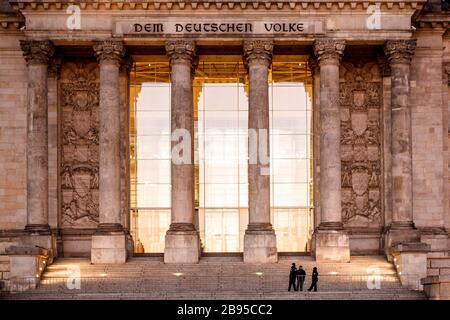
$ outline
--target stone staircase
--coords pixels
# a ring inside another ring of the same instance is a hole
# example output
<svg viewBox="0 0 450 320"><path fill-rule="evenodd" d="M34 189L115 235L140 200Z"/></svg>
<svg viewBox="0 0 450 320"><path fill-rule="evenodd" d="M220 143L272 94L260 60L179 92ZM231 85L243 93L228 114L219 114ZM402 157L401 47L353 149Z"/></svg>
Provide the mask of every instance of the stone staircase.
<svg viewBox="0 0 450 320"><path fill-rule="evenodd" d="M284 299L380 299L384 300L401 299L426 299L422 292L412 291L402 288L393 266L381 256L368 256L352 257L351 263L316 263L310 256L281 256L277 264L244 264L241 257L202 257L200 264L164 264L162 257L152 257L132 258L124 265L93 265L86 259L60 259L48 267L42 278L39 288L20 293L12 293L4 298L11 299ZM292 262L303 266L307 273L305 286L309 286L311 270L314 266L318 267L319 275L318 292L288 292L288 273Z"/></svg>

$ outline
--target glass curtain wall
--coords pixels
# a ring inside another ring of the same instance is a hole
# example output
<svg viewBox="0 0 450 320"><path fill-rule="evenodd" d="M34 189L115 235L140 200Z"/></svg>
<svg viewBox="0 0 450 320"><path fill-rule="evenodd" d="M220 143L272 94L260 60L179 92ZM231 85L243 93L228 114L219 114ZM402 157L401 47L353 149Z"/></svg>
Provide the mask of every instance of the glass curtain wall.
<svg viewBox="0 0 450 320"><path fill-rule="evenodd" d="M241 252L243 248L243 238L248 222L248 181L247 172L248 150L248 77L240 56L201 56L193 79L195 170L195 203L199 229L204 252ZM278 252L301 252L310 250L309 244L313 226L312 219L312 94L311 77L305 58L291 56L275 56L269 76L271 177L271 217L277 236ZM136 244L134 252L162 253L164 249L164 237L170 223L170 72L168 60L163 57L155 62L138 62L134 64L131 76L130 144L132 233Z"/></svg>
<svg viewBox="0 0 450 320"><path fill-rule="evenodd" d="M312 127L312 77L305 59L290 56L280 57L275 56L269 78L270 131L271 185L271 209L272 223L275 229L277 238L277 248L279 252L302 252L310 250L310 241L313 230L312 167L313 144Z"/></svg>
<svg viewBox="0 0 450 320"><path fill-rule="evenodd" d="M130 194L131 222L131 230L135 245L135 253L160 253L164 251L165 234L170 224L171 191L170 168L170 72L169 62L162 56L159 61L151 62L138 62L134 64L131 73L131 86L130 90L131 106L130 140L131 190Z"/></svg>
<svg viewBox="0 0 450 320"><path fill-rule="evenodd" d="M194 80L194 113L198 116L196 120L197 136L196 155L199 180L198 185L199 194L198 201L198 207L200 234L205 252L238 252L243 250L243 237L248 220L247 142L248 118L248 99L246 91L246 73L241 56L200 57Z"/></svg>

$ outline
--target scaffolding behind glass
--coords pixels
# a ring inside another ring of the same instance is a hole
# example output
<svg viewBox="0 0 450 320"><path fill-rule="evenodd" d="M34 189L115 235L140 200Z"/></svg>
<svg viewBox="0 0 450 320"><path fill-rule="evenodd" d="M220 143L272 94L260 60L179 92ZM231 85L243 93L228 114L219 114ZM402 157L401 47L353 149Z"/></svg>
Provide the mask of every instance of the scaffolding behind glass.
<svg viewBox="0 0 450 320"><path fill-rule="evenodd" d="M133 66L131 77L130 95L131 101L130 145L131 185L130 195L131 221L131 231L135 244L135 253L162 253L164 249L164 242L165 234L170 224L171 191L170 170L170 72L169 63L164 56L154 62L136 62Z"/></svg>

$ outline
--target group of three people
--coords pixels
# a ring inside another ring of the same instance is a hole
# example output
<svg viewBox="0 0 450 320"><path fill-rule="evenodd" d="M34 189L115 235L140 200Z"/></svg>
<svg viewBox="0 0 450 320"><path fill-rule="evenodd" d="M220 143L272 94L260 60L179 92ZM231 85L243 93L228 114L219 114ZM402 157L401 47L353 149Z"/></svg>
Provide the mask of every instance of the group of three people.
<svg viewBox="0 0 450 320"><path fill-rule="evenodd" d="M298 269L297 270L295 263L292 263L289 276L289 284L288 291L291 291L291 286L296 291L303 291L303 285L305 281L306 275L306 273L304 269L300 265ZM317 269L318 268L314 267L312 272L311 281L311 285L308 290L309 291L317 291L318 273Z"/></svg>

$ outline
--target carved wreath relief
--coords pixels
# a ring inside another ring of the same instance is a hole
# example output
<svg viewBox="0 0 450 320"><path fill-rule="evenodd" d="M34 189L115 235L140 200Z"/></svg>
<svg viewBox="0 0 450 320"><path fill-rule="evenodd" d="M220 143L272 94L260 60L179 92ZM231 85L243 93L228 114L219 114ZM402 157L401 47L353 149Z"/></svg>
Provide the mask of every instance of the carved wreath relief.
<svg viewBox="0 0 450 320"><path fill-rule="evenodd" d="M99 219L98 197L99 175L99 137L98 130L99 122L98 118L99 102L99 79L97 65L93 63L67 63L62 65L60 85L61 127L62 140L61 145L61 165L60 172L61 194L61 222L63 227L95 227Z"/></svg>
<svg viewBox="0 0 450 320"><path fill-rule="evenodd" d="M381 91L381 78L376 64L370 63L355 65L351 63L342 63L340 82L341 132L341 153L342 175L341 179L342 189L342 211L343 221L347 226L362 227L379 226L381 222L381 161L380 157L381 147L380 121L382 96Z"/></svg>

